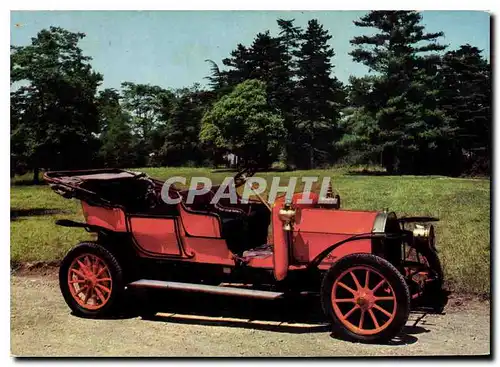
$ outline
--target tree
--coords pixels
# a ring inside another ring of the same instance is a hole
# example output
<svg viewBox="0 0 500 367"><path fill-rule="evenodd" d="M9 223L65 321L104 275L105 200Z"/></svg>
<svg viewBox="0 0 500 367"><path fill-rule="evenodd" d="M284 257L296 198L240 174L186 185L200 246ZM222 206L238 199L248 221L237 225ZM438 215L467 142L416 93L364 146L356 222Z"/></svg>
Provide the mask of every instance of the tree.
<svg viewBox="0 0 500 367"><path fill-rule="evenodd" d="M58 27L50 27L42 30L31 40L31 44L26 46L11 46L11 137L13 141L13 154L17 162L20 157L34 172L34 183L38 182L39 168L50 168L55 169L84 167L91 164L96 147L96 139L93 134L98 132L98 116L95 98L97 88L102 80L102 75L93 71L89 63L91 58L83 55L82 51L78 46L78 42L86 36L82 33L73 33Z"/></svg>
<svg viewBox="0 0 500 367"><path fill-rule="evenodd" d="M445 114L439 109L436 90L440 59L438 52L446 48L435 41L444 34L442 32L426 33L421 23L422 16L414 11L372 11L354 23L359 27L376 28L378 33L354 37L350 43L358 47L350 53L354 60L365 65L378 76L371 86L374 103L365 104L362 108L376 123L378 133L370 138L373 149L381 154L383 164L389 172L408 173L425 173L435 170L444 163L436 158L445 158L446 141L454 136L454 130Z"/></svg>
<svg viewBox="0 0 500 367"><path fill-rule="evenodd" d="M154 86L147 84L138 84L130 82L123 82L122 87L123 107L131 114L134 133L138 134L142 139L146 140L156 125L161 119L162 107L164 107L163 99L168 92L164 89L158 86Z"/></svg>
<svg viewBox="0 0 500 367"><path fill-rule="evenodd" d="M199 139L201 120L204 114L208 109L211 103L212 95L208 92L200 89L200 85L196 84L193 87L180 89L175 92L175 103L172 110L170 118L163 131L163 145L159 150L155 162L163 165L174 166L178 166L186 164L191 165L200 165L206 160L205 153L202 149Z"/></svg>
<svg viewBox="0 0 500 367"><path fill-rule="evenodd" d="M136 166L137 162L136 148L137 140L131 131L130 120L130 115L123 111L120 101L120 95L115 89L105 89L99 93L98 100L98 105L100 129L100 134L99 138L101 145L99 155L104 166L109 167L120 167L124 168Z"/></svg>
<svg viewBox="0 0 500 367"><path fill-rule="evenodd" d="M338 140L340 136L336 127L344 101L345 96L342 84L337 78L331 76L332 68L331 59L335 54L328 42L332 37L317 20L313 19L308 22L307 28L302 35L300 49L297 53L298 63L298 81L297 92L300 123L298 127L302 138L302 145L308 150L308 168L314 168L316 155L328 155L334 140Z"/></svg>
<svg viewBox="0 0 500 367"><path fill-rule="evenodd" d="M249 51L243 44L238 44L236 49L231 52L231 56L227 58L222 61L224 65L231 69L222 72L223 77L226 79L229 86L234 86L244 81L250 77L251 71L249 65Z"/></svg>
<svg viewBox="0 0 500 367"><path fill-rule="evenodd" d="M373 87L381 77L373 76L355 77L351 76L349 79L349 84L346 89L347 95L347 107L343 109L341 118L339 121L339 129L342 135L341 139L336 144L338 149L342 151L347 164L358 163L379 163L380 152L377 151L377 147L374 143L378 138L380 131L374 114L368 111L376 111L381 108L381 104Z"/></svg>
<svg viewBox="0 0 500 367"><path fill-rule="evenodd" d="M209 85L213 91L218 92L227 88L228 84L227 79L227 75L222 72L216 62L210 59L206 59L205 62L208 62L210 65L211 76L205 77L205 79L209 80Z"/></svg>
<svg viewBox="0 0 500 367"><path fill-rule="evenodd" d="M209 144L218 149L224 149L238 156L248 163L252 162L267 168L276 158L280 151L282 139L285 133L283 120L277 111L269 105L266 90L266 85L260 80L248 80L238 85L230 94L223 97L213 105L212 109L203 116L200 137L201 142Z"/></svg>
<svg viewBox="0 0 500 367"><path fill-rule="evenodd" d="M266 85L270 104L279 111L284 119L287 132L287 142L282 146L283 160L288 161L288 151L293 148L292 139L295 120L293 113L295 106L294 98L295 90L293 54L296 50L300 28L293 26L293 20L278 19L278 24L280 28L280 33L278 37L271 36L269 31L258 33L249 48L239 44L231 54L232 57L223 61L230 69L224 72L230 85L235 85L251 78L263 81Z"/></svg>
<svg viewBox="0 0 500 367"><path fill-rule="evenodd" d="M122 93L123 107L127 113L131 116L131 125L133 134L136 136L137 142L136 149L139 159L138 163L145 165L149 164L149 157L155 154L159 150L163 144L163 130L170 120L175 98L173 93L158 86L147 84L138 84L130 82L124 82L122 85Z"/></svg>
<svg viewBox="0 0 500 367"><path fill-rule="evenodd" d="M278 66L276 69L277 79L276 103L279 107L282 113L284 120L284 124L287 131L287 141L283 148L283 160L287 166L295 165L293 152L301 148L295 144L299 139L300 135L297 130L297 122L299 121L298 100L296 84L297 82L297 63L296 56L299 49L302 33L302 29L294 25L294 19L290 20L278 19L277 22L280 30L278 38L279 50Z"/></svg>
<svg viewBox="0 0 500 367"><path fill-rule="evenodd" d="M441 73L439 98L441 107L452 120L452 124L457 128L457 138L450 141L450 146L455 161L467 166L466 160L476 167L459 167L463 169L472 169L484 172L489 172L489 163L491 151L490 141L491 137L491 91L490 64L481 56L481 50L466 43L457 50L449 51L444 55Z"/></svg>

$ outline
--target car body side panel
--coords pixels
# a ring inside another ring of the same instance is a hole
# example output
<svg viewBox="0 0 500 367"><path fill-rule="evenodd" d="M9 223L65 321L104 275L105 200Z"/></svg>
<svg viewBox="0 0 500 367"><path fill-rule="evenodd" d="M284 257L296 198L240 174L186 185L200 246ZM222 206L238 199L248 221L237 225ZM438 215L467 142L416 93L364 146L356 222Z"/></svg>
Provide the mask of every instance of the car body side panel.
<svg viewBox="0 0 500 367"><path fill-rule="evenodd" d="M181 225L179 228L179 235L185 251L188 257L182 261L212 264L230 265L234 266L235 263L233 254L229 250L225 240L221 238L199 237L188 235Z"/></svg>
<svg viewBox="0 0 500 367"><path fill-rule="evenodd" d="M179 204L178 207L182 224L183 227L188 236L206 237L217 238L221 238L221 233L220 224L218 218L214 215L210 215L202 213L197 213L190 211L186 210L183 206Z"/></svg>
<svg viewBox="0 0 500 367"><path fill-rule="evenodd" d="M82 200L82 208L85 219L87 224L98 226L117 232L127 232L125 214L123 210L119 208L111 208L99 206L92 206Z"/></svg>
<svg viewBox="0 0 500 367"><path fill-rule="evenodd" d="M333 210L317 208L305 208L301 209L294 226L294 231L299 232L308 232L334 234L342 234L350 236L363 233L369 233L372 231L374 222L378 212L374 211Z"/></svg>
<svg viewBox="0 0 500 367"><path fill-rule="evenodd" d="M371 233L378 212L339 210L332 210L317 208L305 208L300 210L297 220L294 226L293 257L297 263L307 263L311 261L324 250L338 242L343 241L353 236L367 233ZM372 253L372 242L368 239L362 239L348 242L334 249L321 263L331 264L342 257L354 253Z"/></svg>
<svg viewBox="0 0 500 367"><path fill-rule="evenodd" d="M130 229L137 244L145 251L157 254L166 255L181 255L182 253L179 245L176 227L175 218L136 217L131 216L129 220Z"/></svg>
<svg viewBox="0 0 500 367"><path fill-rule="evenodd" d="M335 210L319 208L315 208L310 205L296 205L297 213L293 227L292 244L291 249L287 244L286 238L287 234L283 229L283 223L279 220L278 213L283 204L283 198L280 199L273 208L272 218L274 250L274 271L276 280L281 280L285 278L291 265L307 264L323 251L334 244L358 234L371 233L378 211L363 211ZM364 239L349 242L334 249L321 263L321 267L328 266L343 256L353 253L372 253L371 240Z"/></svg>

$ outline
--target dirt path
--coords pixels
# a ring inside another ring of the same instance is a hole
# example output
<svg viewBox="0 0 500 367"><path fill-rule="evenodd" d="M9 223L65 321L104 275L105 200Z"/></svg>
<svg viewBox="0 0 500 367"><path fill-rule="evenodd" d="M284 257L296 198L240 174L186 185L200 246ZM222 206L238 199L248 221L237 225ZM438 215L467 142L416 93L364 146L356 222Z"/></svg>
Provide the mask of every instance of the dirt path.
<svg viewBox="0 0 500 367"><path fill-rule="evenodd" d="M57 282L53 277L27 277L13 276L11 282L11 354L17 356L386 356L409 355L414 356L437 355L486 355L490 353L490 326L489 303L468 302L460 306L449 307L446 315L426 315L413 327L420 314L412 314L403 334L391 345L366 345L347 342L331 338L328 326L321 324L321 318L314 306L318 300L305 300L286 304L275 301L250 302L246 300L206 296L163 293L161 312L153 319L147 320L136 317L107 320L86 320L71 315L60 294Z"/></svg>

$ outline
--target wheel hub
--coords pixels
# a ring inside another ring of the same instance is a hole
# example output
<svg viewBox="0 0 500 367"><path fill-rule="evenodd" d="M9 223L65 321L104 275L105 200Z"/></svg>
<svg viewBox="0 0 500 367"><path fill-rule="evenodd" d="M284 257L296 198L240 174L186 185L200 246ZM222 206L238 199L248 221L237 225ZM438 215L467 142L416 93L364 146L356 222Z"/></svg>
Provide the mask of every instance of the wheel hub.
<svg viewBox="0 0 500 367"><path fill-rule="evenodd" d="M370 290L364 289L361 290L355 294L354 298L356 303L361 309L366 310L371 309L373 306L373 298L374 298L373 294Z"/></svg>

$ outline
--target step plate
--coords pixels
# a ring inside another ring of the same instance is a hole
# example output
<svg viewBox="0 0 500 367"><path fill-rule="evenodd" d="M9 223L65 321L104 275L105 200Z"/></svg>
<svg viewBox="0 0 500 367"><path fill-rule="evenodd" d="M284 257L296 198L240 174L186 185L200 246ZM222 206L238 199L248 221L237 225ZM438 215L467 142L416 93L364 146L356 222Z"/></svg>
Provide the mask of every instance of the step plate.
<svg viewBox="0 0 500 367"><path fill-rule="evenodd" d="M142 279L128 284L129 287L156 288L164 289L181 290L185 291L206 293L226 295L247 297L249 298L274 299L282 297L285 293L241 288L233 288L200 284L176 282L144 279Z"/></svg>

